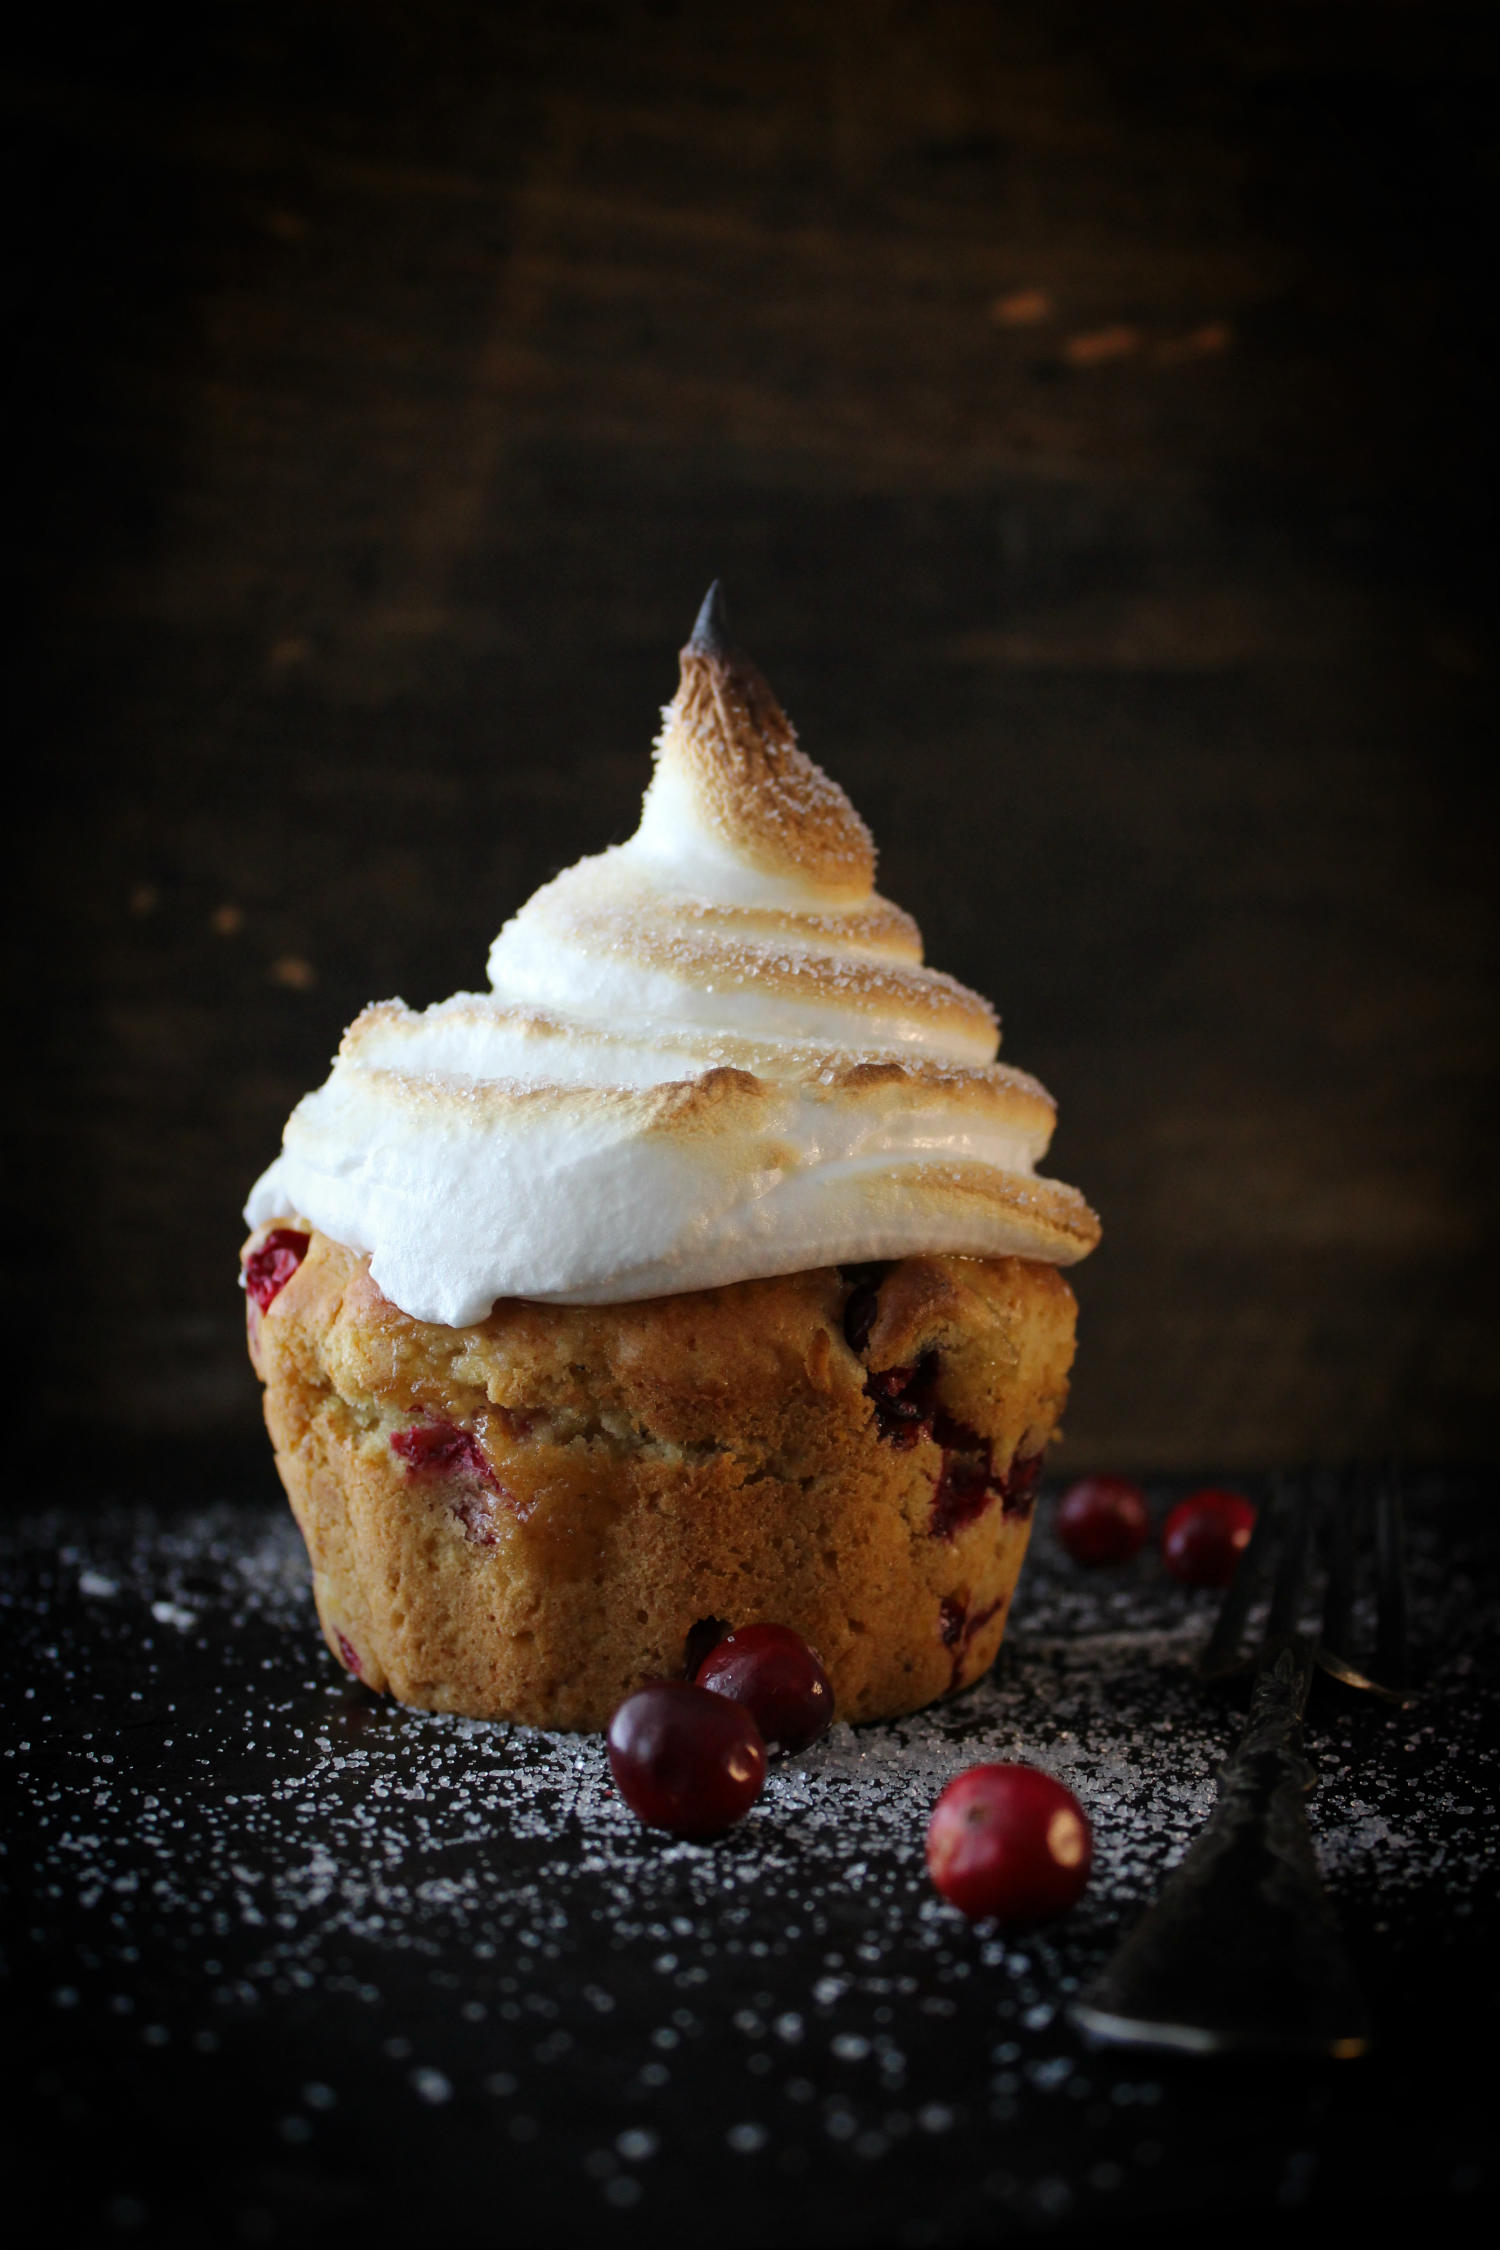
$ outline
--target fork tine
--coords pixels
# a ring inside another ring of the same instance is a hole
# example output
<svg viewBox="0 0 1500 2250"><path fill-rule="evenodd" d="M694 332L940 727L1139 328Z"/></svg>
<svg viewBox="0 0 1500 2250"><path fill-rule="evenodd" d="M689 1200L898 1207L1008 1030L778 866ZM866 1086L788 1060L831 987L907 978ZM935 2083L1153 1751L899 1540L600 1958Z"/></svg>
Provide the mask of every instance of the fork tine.
<svg viewBox="0 0 1500 2250"><path fill-rule="evenodd" d="M1276 1572L1266 1630L1267 1642L1294 1632L1298 1621L1298 1609L1304 1588L1307 1552L1315 1508L1314 1492L1305 1479L1289 1487L1289 1480L1280 1479L1284 1534Z"/></svg>
<svg viewBox="0 0 1500 2250"><path fill-rule="evenodd" d="M1210 1636L1197 1665L1200 1675L1211 1680L1236 1670L1239 1660L1241 1639L1259 1580L1274 1539L1279 1496L1279 1483L1257 1511L1251 1537L1239 1559L1234 1576L1227 1589Z"/></svg>
<svg viewBox="0 0 1500 2250"><path fill-rule="evenodd" d="M1347 1662L1349 1654L1349 1636L1355 1586L1358 1517L1363 1513L1364 1492L1358 1470L1351 1465L1338 1478L1332 1505L1329 1550L1329 1569L1321 1639L1324 1652Z"/></svg>
<svg viewBox="0 0 1500 2250"><path fill-rule="evenodd" d="M1338 1641L1333 1637L1340 1620L1330 1614L1336 1607L1334 1581L1340 1566L1336 1557L1330 1582L1323 1634L1314 1656L1321 1670L1340 1682L1404 1707L1413 1700L1407 1692L1406 1618L1407 1596L1400 1485L1394 1465L1374 1478L1374 1537L1377 1604L1376 1648L1373 1657L1355 1664L1348 1653L1349 1633L1346 1615ZM1371 1479L1361 1472L1350 1480L1349 1528L1351 1539L1364 1532ZM1335 1542L1344 1537L1336 1522Z"/></svg>
<svg viewBox="0 0 1500 2250"><path fill-rule="evenodd" d="M1380 1479L1376 1494L1377 1637L1374 1670L1379 1682L1398 1694L1404 1693L1407 1685L1407 1586L1404 1547L1403 1500L1398 1468L1392 1461Z"/></svg>

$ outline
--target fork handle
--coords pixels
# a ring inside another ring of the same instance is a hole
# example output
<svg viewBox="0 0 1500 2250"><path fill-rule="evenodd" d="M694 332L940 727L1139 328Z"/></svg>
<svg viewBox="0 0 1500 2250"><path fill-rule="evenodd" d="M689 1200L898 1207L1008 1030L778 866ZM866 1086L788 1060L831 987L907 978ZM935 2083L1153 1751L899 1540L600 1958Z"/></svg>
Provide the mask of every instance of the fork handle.
<svg viewBox="0 0 1500 2250"><path fill-rule="evenodd" d="M1250 2051L1356 2056L1370 2044L1368 2015L1317 1867L1305 1806L1314 1775L1303 1753L1301 1726L1313 1661L1312 1644L1299 1634L1286 1637L1257 1674L1247 1726L1219 1775L1217 1800L1207 1822L1145 1916L1071 2011L1090 2036L1115 2043L1204 2052Z"/></svg>

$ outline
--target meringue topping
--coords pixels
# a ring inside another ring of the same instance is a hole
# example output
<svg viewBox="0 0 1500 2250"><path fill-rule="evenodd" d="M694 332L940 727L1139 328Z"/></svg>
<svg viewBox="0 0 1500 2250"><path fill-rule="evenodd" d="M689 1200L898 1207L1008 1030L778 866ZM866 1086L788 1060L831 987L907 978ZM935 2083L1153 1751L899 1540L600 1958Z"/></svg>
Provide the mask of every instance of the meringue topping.
<svg viewBox="0 0 1500 2250"><path fill-rule="evenodd" d="M999 1026L987 1001L924 963L916 923L874 891L874 843L846 794L806 756L767 681L731 641L716 584L681 655L680 689L667 710L638 830L626 843L579 862L539 890L502 929L489 956L490 995L463 994L418 1014L396 1000L367 1009L345 1035L328 1081L293 1111L280 1157L254 1188L245 1214L252 1227L294 1214L370 1258L376 1284L410 1316L460 1327L482 1317L502 1295L577 1304L626 1301L818 1266L933 1252L1073 1262L1095 1245L1099 1224L1076 1191L1035 1175L1055 1121L1052 1100L1034 1079L998 1063Z"/></svg>

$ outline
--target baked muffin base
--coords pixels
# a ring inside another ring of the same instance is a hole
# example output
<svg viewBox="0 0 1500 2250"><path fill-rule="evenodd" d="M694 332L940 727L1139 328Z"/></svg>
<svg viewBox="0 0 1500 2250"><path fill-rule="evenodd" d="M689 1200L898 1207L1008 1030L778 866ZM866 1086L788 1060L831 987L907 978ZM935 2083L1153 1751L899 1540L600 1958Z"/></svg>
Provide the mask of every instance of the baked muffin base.
<svg viewBox="0 0 1500 2250"><path fill-rule="evenodd" d="M650 1676L678 1676L721 1629L765 1619L793 1626L821 1651L842 1717L861 1721L913 1710L971 1681L994 1661L1025 1550L1041 1456L1059 1421L1073 1349L1074 1298L1056 1268L1017 1259L910 1258L880 1269L828 1268L621 1306L563 1307L502 1300L482 1323L458 1330L412 1320L381 1295L363 1258L310 1229L304 1260L264 1310L249 1300L250 1344L281 1477L308 1548L320 1621L333 1654L371 1687L425 1708L562 1728L601 1728L623 1695Z"/></svg>

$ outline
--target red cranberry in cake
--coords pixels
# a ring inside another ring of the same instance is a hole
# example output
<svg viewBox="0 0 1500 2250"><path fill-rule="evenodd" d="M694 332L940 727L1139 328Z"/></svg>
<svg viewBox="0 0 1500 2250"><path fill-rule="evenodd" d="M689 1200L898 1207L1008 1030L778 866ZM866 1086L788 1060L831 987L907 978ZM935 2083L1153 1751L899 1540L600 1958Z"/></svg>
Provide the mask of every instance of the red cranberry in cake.
<svg viewBox="0 0 1500 2250"><path fill-rule="evenodd" d="M691 1839L718 1835L743 1817L760 1793L766 1774L766 1748L754 1718L744 1706L695 1684L659 1680L637 1690L615 1709L607 1734L608 1758L614 1781L626 1803L642 1822Z"/></svg>
<svg viewBox="0 0 1500 2250"><path fill-rule="evenodd" d="M864 1388L874 1407L877 1436L900 1452L910 1450L928 1436L943 1450L934 1488L929 1527L932 1535L951 1542L998 1500L1006 1517L1025 1517L1031 1513L1043 1463L1039 1454L1014 1460L1005 1474L994 1470L992 1442L947 1411L936 1399L939 1353L930 1349L914 1363L869 1373ZM856 1292L849 1305L857 1307L861 1293Z"/></svg>
<svg viewBox="0 0 1500 2250"><path fill-rule="evenodd" d="M307 1252L311 1238L309 1233L288 1228L276 1228L245 1258L243 1271L246 1291L261 1311L265 1311L298 1270Z"/></svg>
<svg viewBox="0 0 1500 2250"><path fill-rule="evenodd" d="M473 1435L447 1423L436 1422L416 1426L393 1434L390 1440L391 1449L405 1462L409 1474L415 1475L427 1472L446 1475L465 1475L493 1484L493 1475L482 1451Z"/></svg>
<svg viewBox="0 0 1500 2250"><path fill-rule="evenodd" d="M940 1794L930 1821L925 1852L929 1873L937 1890L971 1919L991 1917L1015 1923L1033 1923L1067 1911L1083 1893L1091 1867L1092 1841L1088 1820L1074 1795L1051 1776L1027 1765L998 1763L975 1766L958 1775Z"/></svg>
<svg viewBox="0 0 1500 2250"><path fill-rule="evenodd" d="M1014 1459L1006 1476L995 1480L996 1489L1002 1502L1003 1513L1008 1517L1022 1519L1029 1517L1034 1508L1043 1468L1043 1455L1039 1453Z"/></svg>
<svg viewBox="0 0 1500 2250"><path fill-rule="evenodd" d="M1178 1503L1167 1516L1162 1533L1163 1560L1168 1570L1183 1583L1195 1586L1221 1588L1228 1585L1254 1528L1257 1510L1241 1493L1217 1488L1202 1488Z"/></svg>
<svg viewBox="0 0 1500 2250"><path fill-rule="evenodd" d="M1059 1504L1054 1526L1058 1540L1073 1560L1089 1567L1127 1561L1139 1553L1149 1534L1149 1514L1144 1493L1138 1484L1119 1476L1101 1475L1082 1479L1070 1486Z"/></svg>
<svg viewBox="0 0 1500 2250"><path fill-rule="evenodd" d="M939 1639L952 1653L950 1686L955 1689L959 1686L969 1648L980 1632L1005 1605L1004 1596L976 1610L971 1609L969 1595L964 1592L957 1595L942 1597L939 1613Z"/></svg>
<svg viewBox="0 0 1500 2250"><path fill-rule="evenodd" d="M935 1485L929 1527L932 1536L952 1541L998 1500L1004 1517L1024 1519L1031 1515L1042 1470L1041 1455L1018 1456L1004 1473L994 1470L992 1445L967 1426L937 1408L932 1419L932 1436L944 1449Z"/></svg>
<svg viewBox="0 0 1500 2250"><path fill-rule="evenodd" d="M967 1598L963 1596L944 1596L940 1602L939 1625L939 1634L944 1646L951 1648L961 1648L963 1640L968 1610Z"/></svg>
<svg viewBox="0 0 1500 2250"><path fill-rule="evenodd" d="M789 1751L802 1750L826 1733L834 1717L834 1694L817 1651L790 1627L761 1622L736 1630L712 1649L696 1672L696 1684L749 1709L767 1745Z"/></svg>
<svg viewBox="0 0 1500 2250"><path fill-rule="evenodd" d="M870 1373L864 1387L875 1408L878 1435L899 1450L908 1450L931 1430L938 1360L936 1351L930 1351L914 1364Z"/></svg>
<svg viewBox="0 0 1500 2250"><path fill-rule="evenodd" d="M951 1541L974 1521L1000 1496L990 1473L988 1449L981 1453L963 1453L945 1449L934 1491L929 1527L930 1535Z"/></svg>
<svg viewBox="0 0 1500 2250"><path fill-rule="evenodd" d="M343 1633L336 1635L339 1659L344 1668L357 1678L362 1676L362 1666L358 1653Z"/></svg>
<svg viewBox="0 0 1500 2250"><path fill-rule="evenodd" d="M471 1545L494 1547L497 1537L493 1497L510 1498L498 1482L475 1436L448 1423L438 1421L394 1433L390 1440L391 1450L404 1461L408 1477L431 1475L444 1481L446 1501Z"/></svg>

